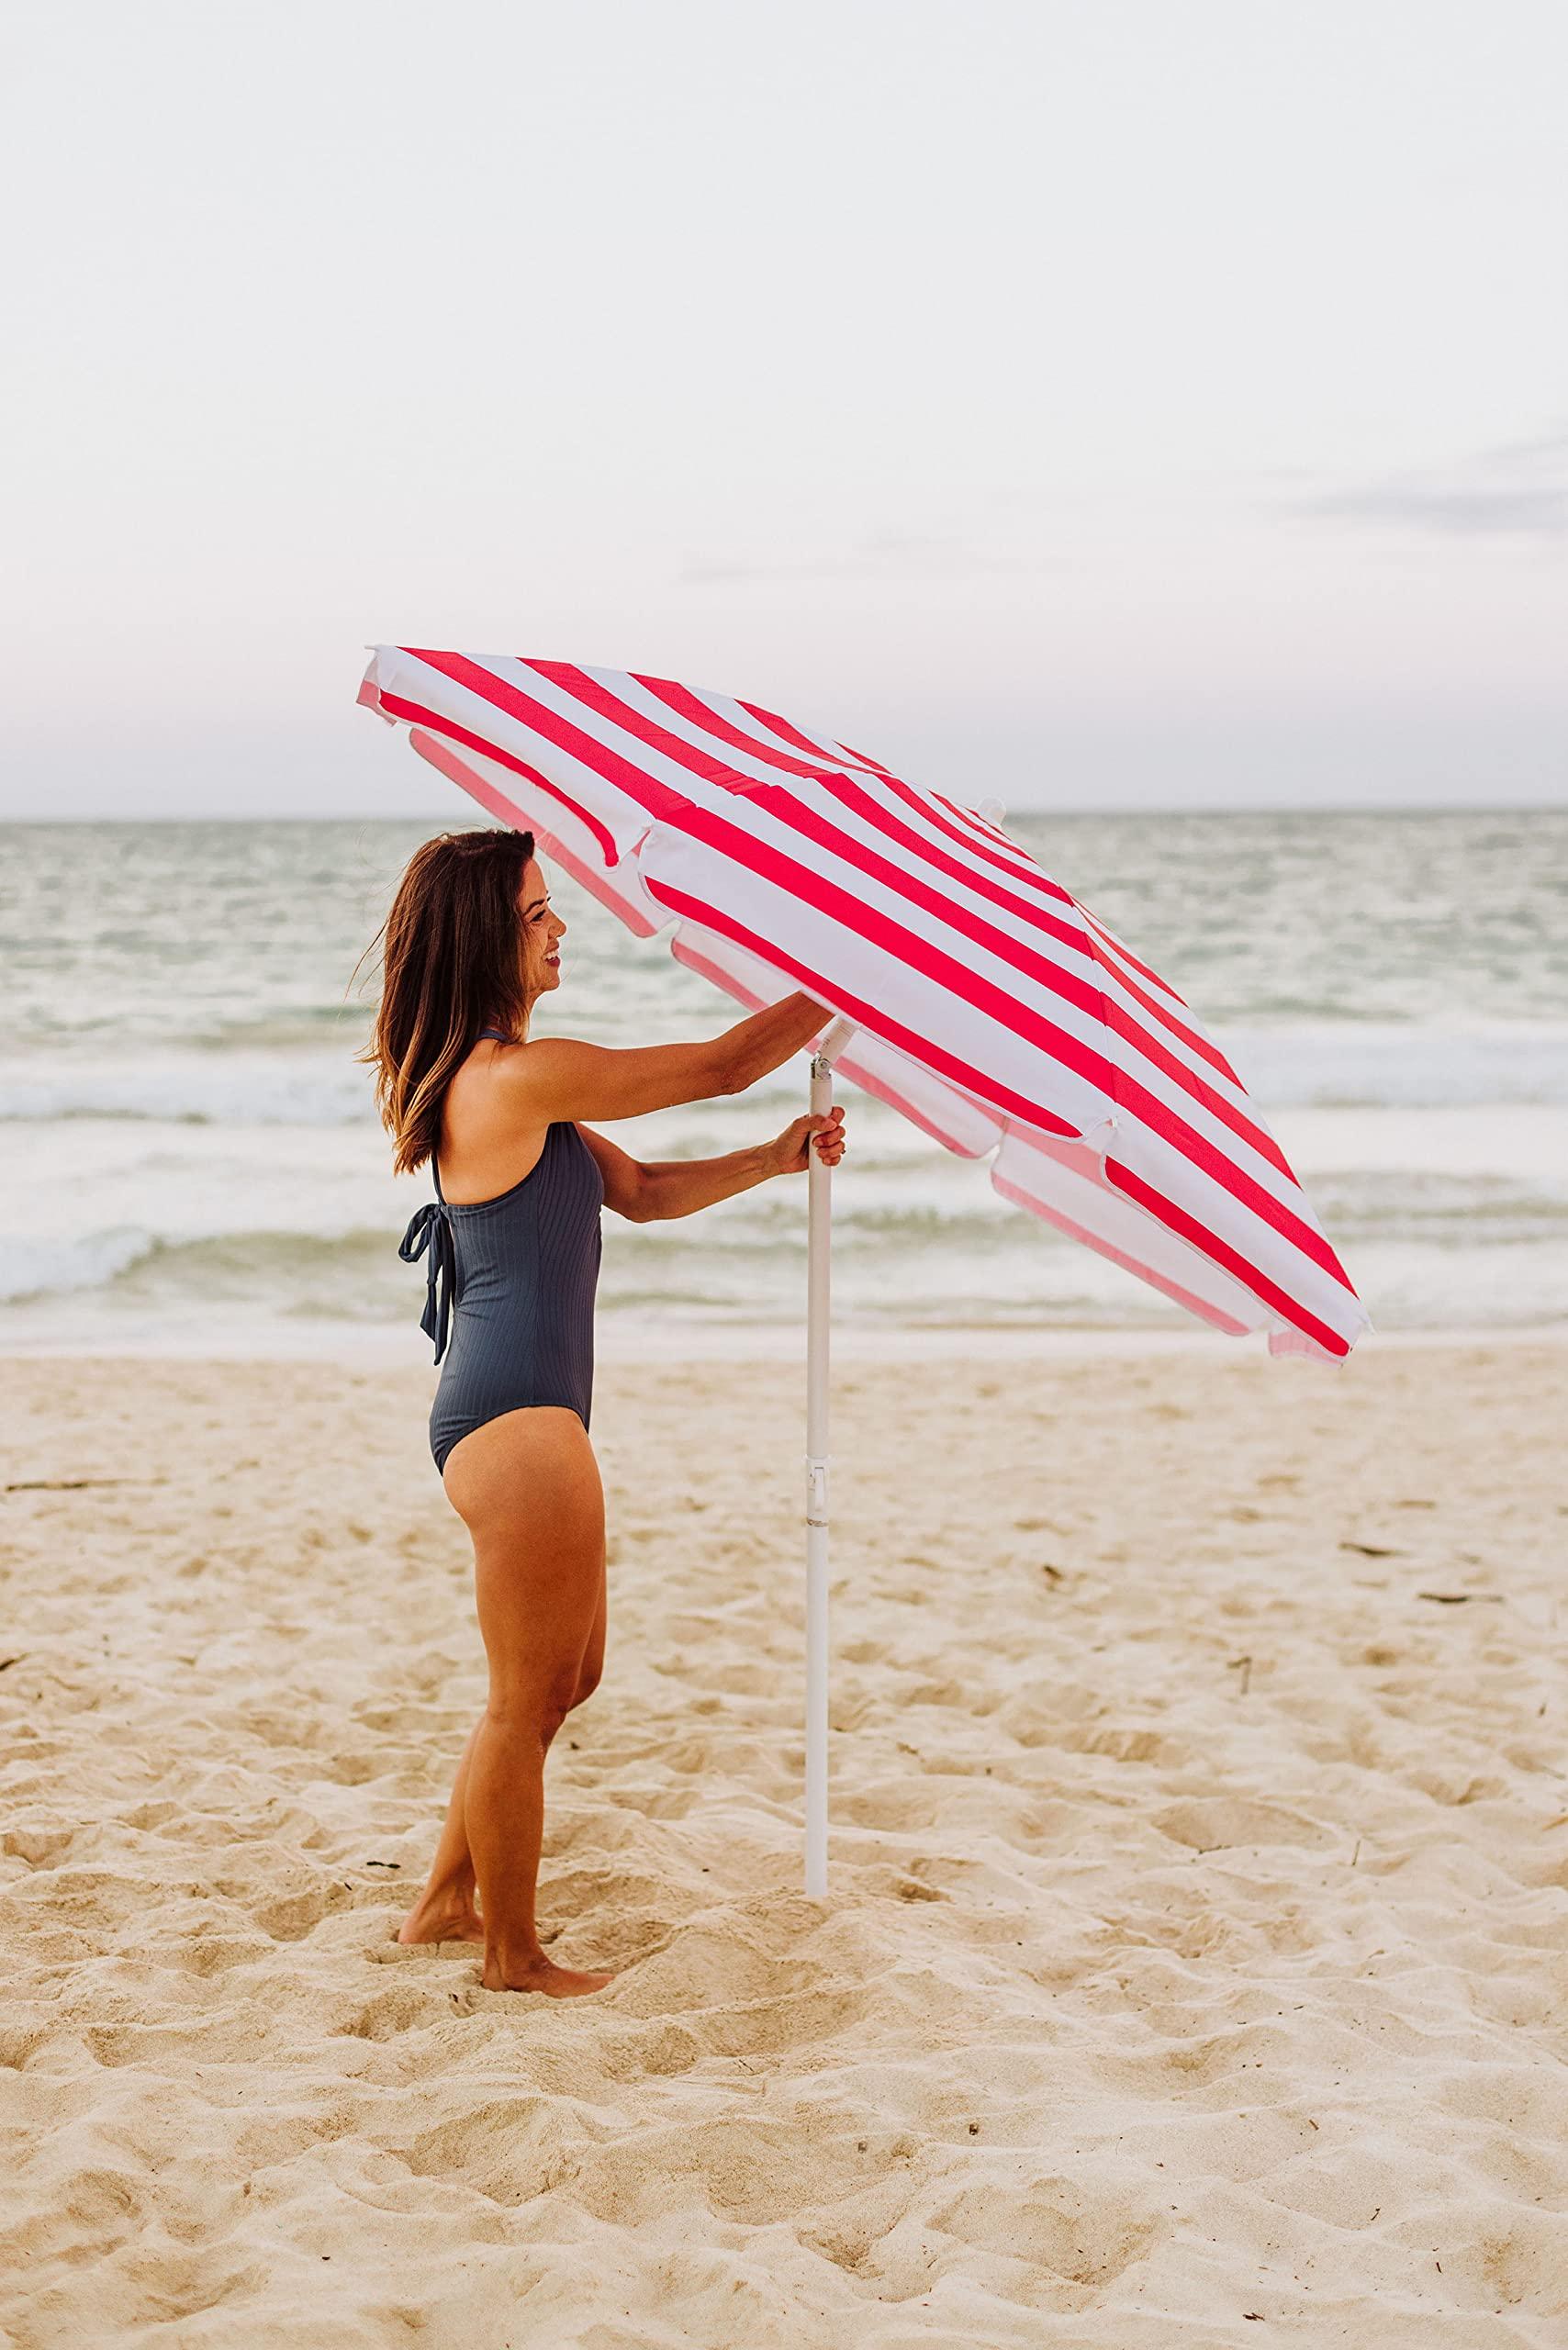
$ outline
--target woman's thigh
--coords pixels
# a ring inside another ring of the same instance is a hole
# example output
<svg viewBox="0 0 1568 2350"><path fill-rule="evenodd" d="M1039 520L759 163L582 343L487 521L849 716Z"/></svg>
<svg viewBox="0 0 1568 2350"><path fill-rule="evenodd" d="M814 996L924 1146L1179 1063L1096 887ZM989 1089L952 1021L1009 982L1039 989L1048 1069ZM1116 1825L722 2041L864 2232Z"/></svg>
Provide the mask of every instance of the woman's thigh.
<svg viewBox="0 0 1568 2350"><path fill-rule="evenodd" d="M523 1693L570 1706L588 1647L596 1636L603 1586L604 1502L598 1465L581 1418L567 1407L532 1405L503 1415L464 1436L447 1457L443 1481L449 1497L475 1541L476 1605L493 1679Z"/></svg>

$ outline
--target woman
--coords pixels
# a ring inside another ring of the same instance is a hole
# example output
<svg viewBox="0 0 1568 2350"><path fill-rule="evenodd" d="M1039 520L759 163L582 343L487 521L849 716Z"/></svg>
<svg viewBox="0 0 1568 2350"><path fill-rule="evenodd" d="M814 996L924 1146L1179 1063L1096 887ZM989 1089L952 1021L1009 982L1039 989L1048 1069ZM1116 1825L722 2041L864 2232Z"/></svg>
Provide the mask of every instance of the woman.
<svg viewBox="0 0 1568 2350"><path fill-rule="evenodd" d="M484 1986L571 1997L599 1990L611 1976L555 1966L542 1951L534 1917L545 1754L566 1715L592 1693L601 1674L606 1622L603 1492L588 1434L600 1204L638 1222L689 1214L774 1176L805 1170L811 1147L831 1166L843 1157L842 1111L796 1118L778 1138L711 1159L644 1166L581 1120L619 1118L744 1090L809 1044L832 1016L806 994L795 994L705 1042L616 1050L558 1037L528 1039L532 1005L560 986L559 944L566 931L527 834L500 828L451 834L426 842L409 863L382 933L384 988L369 1059L398 1172L431 1163L437 1196L412 1218L399 1253L428 1258L424 1326L444 1362L430 1417L431 1449L448 1497L473 1537L478 1618L488 1662L487 1703L465 1748L429 1881L398 1936L405 1944L461 1938L484 1942Z"/></svg>

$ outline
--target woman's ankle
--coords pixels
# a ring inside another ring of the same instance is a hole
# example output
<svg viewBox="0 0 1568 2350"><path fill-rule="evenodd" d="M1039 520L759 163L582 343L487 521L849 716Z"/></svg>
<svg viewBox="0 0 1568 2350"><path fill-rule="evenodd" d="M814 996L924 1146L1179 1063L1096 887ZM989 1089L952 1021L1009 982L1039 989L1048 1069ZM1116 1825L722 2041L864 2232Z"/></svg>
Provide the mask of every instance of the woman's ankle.
<svg viewBox="0 0 1568 2350"><path fill-rule="evenodd" d="M487 1928L485 1949L487 1967L496 1965L510 1973L537 1970L550 1964L536 1934L519 1931L507 1935L498 1935Z"/></svg>
<svg viewBox="0 0 1568 2350"><path fill-rule="evenodd" d="M476 1908L476 1881L470 1874L431 1882L418 1896L416 1907L423 1910L458 1913L473 1911Z"/></svg>

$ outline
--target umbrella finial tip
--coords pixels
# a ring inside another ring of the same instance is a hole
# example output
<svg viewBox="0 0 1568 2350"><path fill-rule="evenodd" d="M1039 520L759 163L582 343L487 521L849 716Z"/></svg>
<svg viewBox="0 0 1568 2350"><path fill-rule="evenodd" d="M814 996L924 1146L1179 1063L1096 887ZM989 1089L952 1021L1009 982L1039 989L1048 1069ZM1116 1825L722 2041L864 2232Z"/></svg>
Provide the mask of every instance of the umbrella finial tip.
<svg viewBox="0 0 1568 2350"><path fill-rule="evenodd" d="M1004 820L1006 813L1006 804L993 795L980 801L976 812L988 822L999 824Z"/></svg>

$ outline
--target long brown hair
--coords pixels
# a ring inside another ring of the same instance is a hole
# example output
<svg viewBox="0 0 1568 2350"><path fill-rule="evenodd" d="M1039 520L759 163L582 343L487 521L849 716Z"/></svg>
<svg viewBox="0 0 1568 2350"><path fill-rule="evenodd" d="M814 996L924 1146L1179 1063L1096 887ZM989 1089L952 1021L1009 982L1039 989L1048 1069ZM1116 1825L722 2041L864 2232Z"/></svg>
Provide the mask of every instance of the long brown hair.
<svg viewBox="0 0 1568 2350"><path fill-rule="evenodd" d="M381 948L382 989L373 1042L355 1057L376 1069L376 1107L394 1141L394 1171L415 1171L438 1147L445 1091L486 1025L521 1038L527 1022L519 896L534 845L532 833L507 828L477 828L439 835L422 844L406 867L387 916L367 953Z"/></svg>

